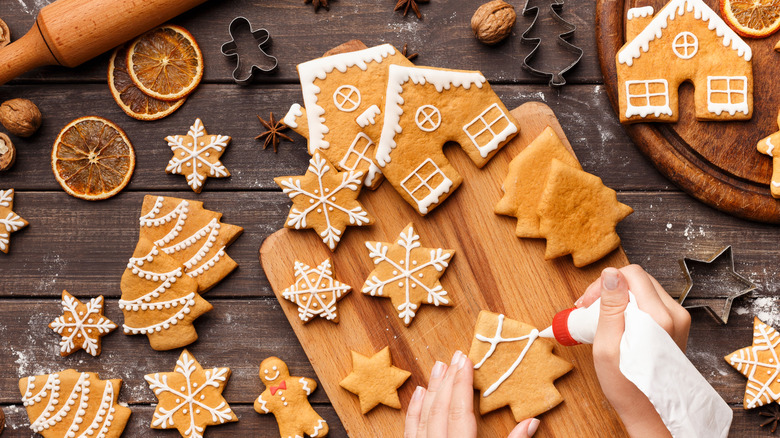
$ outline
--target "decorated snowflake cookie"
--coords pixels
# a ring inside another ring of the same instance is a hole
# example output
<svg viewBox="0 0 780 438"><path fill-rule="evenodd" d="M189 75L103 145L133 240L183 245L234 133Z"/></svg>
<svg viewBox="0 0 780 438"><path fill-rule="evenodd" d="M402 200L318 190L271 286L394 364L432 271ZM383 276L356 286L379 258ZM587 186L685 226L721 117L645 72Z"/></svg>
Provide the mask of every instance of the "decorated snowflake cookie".
<svg viewBox="0 0 780 438"><path fill-rule="evenodd" d="M304 323L310 321L315 315L333 322L338 322L337 302L351 291L351 287L334 279L330 259L327 259L314 268L295 260L295 283L282 292L282 297L298 305L299 317Z"/></svg>
<svg viewBox="0 0 780 438"><path fill-rule="evenodd" d="M386 347L372 356L368 357L352 351L353 371L344 379L340 382L340 386L358 396L362 413L365 414L378 405L382 404L397 409L402 409L397 391L412 374L393 365L389 347Z"/></svg>
<svg viewBox="0 0 780 438"><path fill-rule="evenodd" d="M380 242L365 242L375 266L374 270L370 273L362 289L363 294L390 298L394 307L406 326L410 325L421 303L431 304L435 306L451 306L451 301L439 281L455 251L438 248L425 248L421 246L420 236L416 234L413 224L409 224L401 233L395 244Z"/></svg>
<svg viewBox="0 0 780 438"><path fill-rule="evenodd" d="M10 246L10 234L27 226L28 222L13 212L13 208L14 188L7 190L0 190L0 250L4 253L8 253Z"/></svg>
<svg viewBox="0 0 780 438"><path fill-rule="evenodd" d="M101 380L96 373L81 373L70 369L57 373L23 378L18 382L24 405L31 423L30 429L46 438L82 437L99 438L119 438L123 431L131 413L130 409L117 403L122 379Z"/></svg>
<svg viewBox="0 0 780 438"><path fill-rule="evenodd" d="M276 417L281 438L298 437L323 437L327 435L329 430L327 423L310 405L308 398L317 387L316 382L311 378L290 376L287 364L277 357L269 357L260 364L260 377L266 389L257 399L254 404L255 411L261 414L271 413Z"/></svg>
<svg viewBox="0 0 780 438"><path fill-rule="evenodd" d="M221 178L230 176L230 172L226 168L219 160L232 137L221 135L208 135L199 117L190 128L187 135L177 135L165 137L168 144L174 154L166 168L166 172L170 174L177 174L185 176L188 184L196 193L200 193L207 177Z"/></svg>
<svg viewBox="0 0 780 438"><path fill-rule="evenodd" d="M780 334L772 327L762 322L756 317L754 321L752 346L740 349L726 356L725 360L748 379L743 403L745 409L750 409L780 400Z"/></svg>
<svg viewBox="0 0 780 438"><path fill-rule="evenodd" d="M339 172L325 159L319 153L315 153L310 161L307 173L302 176L292 176L278 177L274 180L292 200L293 205L285 223L285 227L299 229L312 228L319 234L325 244L334 252L347 226L362 226L372 224L373 220L357 199L361 190L363 173L358 171Z"/></svg>
<svg viewBox="0 0 780 438"><path fill-rule="evenodd" d="M63 337L60 343L60 356L66 356L81 349L93 356L98 356L101 351L101 337L106 335L116 328L116 324L104 316L104 301L103 296L92 298L86 305L63 289L62 300L63 315L58 317L49 324L50 328Z"/></svg>
<svg viewBox="0 0 780 438"><path fill-rule="evenodd" d="M191 354L185 349L177 360L174 372L147 374L145 379L158 400L151 424L152 429L177 429L183 438L202 438L206 427L239 421L222 395L231 373L230 368L215 368L204 370Z"/></svg>

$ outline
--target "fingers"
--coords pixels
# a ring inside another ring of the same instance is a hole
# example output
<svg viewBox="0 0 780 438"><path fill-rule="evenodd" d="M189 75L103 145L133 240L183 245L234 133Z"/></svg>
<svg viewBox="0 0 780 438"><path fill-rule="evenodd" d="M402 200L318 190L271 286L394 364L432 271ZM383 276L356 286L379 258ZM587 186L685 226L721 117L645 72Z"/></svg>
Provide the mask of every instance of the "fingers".
<svg viewBox="0 0 780 438"><path fill-rule="evenodd" d="M510 433L507 438L529 438L533 436L536 432L541 421L535 418L531 418L523 421L518 424Z"/></svg>
<svg viewBox="0 0 780 438"><path fill-rule="evenodd" d="M427 437L429 414L430 411L438 390L444 377L447 366L443 362L437 361L433 367L429 381L428 389L425 391L423 399L417 428L416 437L423 438Z"/></svg>
<svg viewBox="0 0 780 438"><path fill-rule="evenodd" d="M575 302L575 307L588 307L600 297L601 291L601 277L588 286L585 291L583 295Z"/></svg>
<svg viewBox="0 0 780 438"><path fill-rule="evenodd" d="M607 268L602 271L601 278L601 298L599 320L594 341L593 354L598 369L600 365L616 368L619 360L619 344L625 328L624 312L629 301L628 286L625 276L615 268Z"/></svg>
<svg viewBox="0 0 780 438"><path fill-rule="evenodd" d="M461 437L475 437L477 432L476 419L474 413L473 364L464 354L463 359L463 364L455 376L449 410L447 430L453 435Z"/></svg>
<svg viewBox="0 0 780 438"><path fill-rule="evenodd" d="M455 378L459 370L464 366L466 358L461 351L456 351L444 377L437 391L430 409L427 428L427 438L444 437L448 437L448 419L452 396ZM424 438L421 434L419 438Z"/></svg>
<svg viewBox="0 0 780 438"><path fill-rule="evenodd" d="M674 322L670 314L669 310L665 305L649 276L644 269L637 265L630 265L620 269L627 281L629 290L633 293L636 298L638 307L650 315L664 330L671 335L674 331Z"/></svg>
<svg viewBox="0 0 780 438"><path fill-rule="evenodd" d="M652 275L647 274L670 313L672 318L674 327L671 335L675 342L684 353L687 347L687 343L691 322L691 317L688 311L679 304L676 300L671 297Z"/></svg>
<svg viewBox="0 0 780 438"><path fill-rule="evenodd" d="M408 407L405 421L404 434L404 438L416 438L418 426L419 426L420 418L422 410L422 404L426 389L418 385L414 392Z"/></svg>

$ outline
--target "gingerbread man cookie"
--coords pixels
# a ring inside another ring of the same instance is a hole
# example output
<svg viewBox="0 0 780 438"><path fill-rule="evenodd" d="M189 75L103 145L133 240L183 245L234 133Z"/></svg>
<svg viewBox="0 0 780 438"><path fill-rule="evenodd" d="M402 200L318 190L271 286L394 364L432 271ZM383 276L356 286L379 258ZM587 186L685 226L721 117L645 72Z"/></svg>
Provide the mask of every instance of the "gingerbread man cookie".
<svg viewBox="0 0 780 438"><path fill-rule="evenodd" d="M771 135L760 140L757 145L757 150L761 153L772 157L773 161L773 173L771 178L770 187L771 193L774 198L780 198L780 147L780 130ZM780 113L779 111L777 122L780 127Z"/></svg>
<svg viewBox="0 0 780 438"><path fill-rule="evenodd" d="M326 436L329 430L328 426L325 420L313 410L307 398L316 389L317 385L313 379L303 377L291 376L286 363L277 357L269 357L260 364L260 377L266 389L257 399L254 404L255 411L261 414L271 413L276 417L281 438L292 438L308 436L313 438Z"/></svg>

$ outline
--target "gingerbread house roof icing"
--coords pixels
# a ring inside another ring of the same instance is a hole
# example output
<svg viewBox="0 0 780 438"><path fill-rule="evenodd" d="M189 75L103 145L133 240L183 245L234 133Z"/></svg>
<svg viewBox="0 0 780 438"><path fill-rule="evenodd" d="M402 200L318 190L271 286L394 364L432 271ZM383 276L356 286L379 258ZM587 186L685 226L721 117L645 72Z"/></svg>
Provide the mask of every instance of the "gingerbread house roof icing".
<svg viewBox="0 0 780 438"><path fill-rule="evenodd" d="M717 36L721 38L723 45L732 49L746 61L750 61L752 57L751 48L702 0L671 0L634 39L625 45L618 53L618 62L631 66L634 59L639 58L642 52L648 52L650 42L661 37L668 25L669 21L686 14L692 14L693 17L706 23L711 31L715 32ZM628 20L646 17L654 12L652 7L631 8L626 15Z"/></svg>
<svg viewBox="0 0 780 438"><path fill-rule="evenodd" d="M343 73L349 68L357 67L364 71L368 68L368 64L372 62L381 63L388 57L396 53L396 49L390 43L366 49L319 58L300 64L298 69L308 121L309 133L309 147L310 151L329 148L329 143L324 140L324 135L329 132L324 115L326 110L317 103L320 90L313 82L317 79L323 80L335 69Z"/></svg>
<svg viewBox="0 0 780 438"><path fill-rule="evenodd" d="M388 83L386 92L384 121L381 136L376 151L376 162L383 167L391 161L390 154L396 146L395 135L403 132L400 120L403 110L404 100L401 96L403 89L403 85L410 81L417 85L429 83L435 86L438 91L448 90L452 87L462 87L467 90L473 85L480 89L487 80L480 72L467 72L415 67L407 67L395 65L390 65ZM492 150L490 148L484 149L483 156L486 156L507 138L498 136L493 140L495 144Z"/></svg>

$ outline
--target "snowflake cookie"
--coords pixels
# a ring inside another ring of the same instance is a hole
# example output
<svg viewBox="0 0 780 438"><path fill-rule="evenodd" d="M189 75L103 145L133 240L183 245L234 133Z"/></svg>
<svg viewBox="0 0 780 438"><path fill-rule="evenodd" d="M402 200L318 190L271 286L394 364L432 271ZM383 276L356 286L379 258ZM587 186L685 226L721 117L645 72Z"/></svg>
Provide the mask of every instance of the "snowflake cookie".
<svg viewBox="0 0 780 438"><path fill-rule="evenodd" d="M261 414L271 413L276 417L281 438L296 437L323 437L327 435L329 430L327 423L310 405L308 398L317 387L316 382L311 378L291 376L286 363L277 357L269 357L260 364L260 377L266 389L257 399L254 404L255 411Z"/></svg>
<svg viewBox="0 0 780 438"><path fill-rule="evenodd" d="M298 229L313 228L326 244L333 252L340 241L343 233L347 226L362 226L372 224L373 220L357 199L362 185L363 172L351 171L340 172L316 151L310 161L307 173L302 176L292 176L278 177L274 180L292 200L293 205L285 223L285 227Z"/></svg>
<svg viewBox="0 0 780 438"><path fill-rule="evenodd" d="M334 279L330 259L327 259L314 268L295 260L295 283L282 292L282 297L298 305L299 317L304 323L309 322L315 315L334 322L338 323L337 302L351 291L351 287Z"/></svg>
<svg viewBox="0 0 780 438"><path fill-rule="evenodd" d="M10 246L10 234L27 226L29 223L18 215L13 212L13 208L14 188L7 190L0 190L0 250L4 253L8 253Z"/></svg>
<svg viewBox="0 0 780 438"><path fill-rule="evenodd" d="M745 395L743 404L745 409L750 409L780 400L780 335L775 329L756 318L754 320L753 342L751 346L740 349L726 356L725 360L748 379L745 391Z"/></svg>
<svg viewBox="0 0 780 438"><path fill-rule="evenodd" d="M63 337L60 343L60 353L63 357L81 349L93 356L98 356L101 351L101 337L106 335L116 328L116 324L104 316L104 297L100 296L91 299L86 305L74 297L65 290L62 291L62 301L63 315L58 317L49 324L50 328Z"/></svg>
<svg viewBox="0 0 780 438"><path fill-rule="evenodd" d="M221 135L208 135L199 117L190 128L186 136L178 135L165 137L168 144L174 154L166 168L166 172L170 174L177 174L185 176L188 184L196 193L200 193L207 177L221 178L230 176L230 172L226 168L219 160L232 137Z"/></svg>
<svg viewBox="0 0 780 438"><path fill-rule="evenodd" d="M552 354L553 344L538 337L539 331L531 326L488 311L480 311L475 328L475 335L468 356L474 366L474 387L480 391L479 403L480 413L484 414L508 405L511 409L516 421L521 421L538 415L551 409L564 400L552 382L573 369L572 364Z"/></svg>
<svg viewBox="0 0 780 438"><path fill-rule="evenodd" d="M239 421L222 395L231 373L230 368L213 368L205 371L191 354L185 349L177 360L174 372L148 374L144 377L158 400L151 424L152 429L167 429L176 428L184 438L202 438L206 427Z"/></svg>
<svg viewBox="0 0 780 438"><path fill-rule="evenodd" d="M435 306L451 306L451 302L439 281L455 252L454 250L446 250L439 248L425 248L421 246L420 237L416 233L411 222L401 233L395 244L380 242L365 242L375 266L374 270L370 273L362 289L363 294L390 298L394 307L406 326L410 325L421 303L431 304Z"/></svg>
<svg viewBox="0 0 780 438"><path fill-rule="evenodd" d="M402 409L397 391L412 374L407 371L393 366L389 348L386 347L372 356L368 357L352 351L353 371L344 379L340 382L340 386L358 396L362 413L365 414L378 405L382 404L397 409Z"/></svg>
<svg viewBox="0 0 780 438"><path fill-rule="evenodd" d="M57 373L23 378L18 382L24 405L31 423L30 429L46 438L79 437L104 438L120 438L132 411L116 402L122 383L122 379L101 380L96 373L81 373L70 369Z"/></svg>

